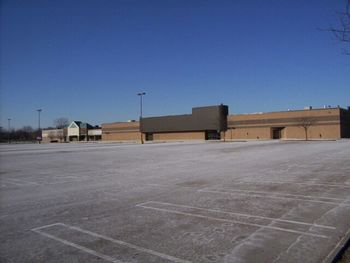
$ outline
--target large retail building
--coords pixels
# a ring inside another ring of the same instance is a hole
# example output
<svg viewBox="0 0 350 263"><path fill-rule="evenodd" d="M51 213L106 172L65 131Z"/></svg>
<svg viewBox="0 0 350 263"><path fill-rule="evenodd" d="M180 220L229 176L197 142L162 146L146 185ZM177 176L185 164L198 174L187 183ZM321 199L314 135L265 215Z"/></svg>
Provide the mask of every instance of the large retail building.
<svg viewBox="0 0 350 263"><path fill-rule="evenodd" d="M119 122L102 124L102 140L107 141L136 141L142 138L147 141L158 140L166 141L171 140L208 140L212 139L231 140L255 140L278 139L297 139L301 140L308 139L331 139L350 138L350 109L343 109L339 107L333 108L327 107L319 109L313 109L309 107L303 110L295 110L263 113L228 115L228 106L224 105L217 106L201 107L193 108L191 114L142 118L141 123L136 121L128 122Z"/></svg>

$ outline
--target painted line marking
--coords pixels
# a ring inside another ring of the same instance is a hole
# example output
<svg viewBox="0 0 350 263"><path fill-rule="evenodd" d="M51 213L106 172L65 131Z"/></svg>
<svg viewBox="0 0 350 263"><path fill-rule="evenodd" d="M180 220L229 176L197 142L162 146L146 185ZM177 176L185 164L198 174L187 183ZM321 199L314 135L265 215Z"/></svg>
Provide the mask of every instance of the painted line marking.
<svg viewBox="0 0 350 263"><path fill-rule="evenodd" d="M234 192L245 192L249 193L266 194L278 196L283 196L300 197L308 198L313 199L323 199L339 201L345 202L349 201L349 200L338 198L328 197L314 196L295 194L290 194L286 193L286 194L279 192L258 191L252 190L244 190L234 189L226 187L223 187L218 189L220 190L222 189ZM209 189L207 188L202 188L205 189Z"/></svg>
<svg viewBox="0 0 350 263"><path fill-rule="evenodd" d="M97 177L91 176L84 176L80 177L76 176L72 176L71 179L68 177L59 177L59 180L54 182L51 182L43 181L39 184L37 185L52 185L69 183L82 182L94 180L107 178L108 177L114 176L114 174L107 174L105 175L101 175Z"/></svg>
<svg viewBox="0 0 350 263"><path fill-rule="evenodd" d="M4 182L3 188L4 187L6 187L6 183L8 184L12 184L18 186L28 186L26 187L33 186L42 186L51 185L62 184L80 182L95 180L97 180L95 177L91 176L84 176L78 177L80 176L67 175L69 176L64 176L56 177L57 181L45 181L46 178L44 177L39 178L39 181L37 182L23 180L11 178L4 178L0 180ZM100 175L97 179L112 177L110 176L114 176L114 174L106 174L104 175Z"/></svg>
<svg viewBox="0 0 350 263"><path fill-rule="evenodd" d="M9 178L4 178L0 180L6 184L10 184L18 186L35 186L39 185L39 184L32 182L28 182L24 181L16 180Z"/></svg>
<svg viewBox="0 0 350 263"><path fill-rule="evenodd" d="M271 195L269 192L270 196L266 195L259 194L255 194L252 192L247 193L239 192L235 192L229 191L231 192L226 191L222 191L216 190L218 191L205 189L201 189L196 191L200 192L213 193L234 195L238 195L251 196L267 198L274 199L281 199L292 200L308 202L318 203L334 205L339 206L350 206L350 204L344 203L346 204L327 201L313 200L307 199L295 198L291 197L275 196Z"/></svg>
<svg viewBox="0 0 350 263"><path fill-rule="evenodd" d="M147 186L161 187L170 187L170 185L167 185L159 184L150 183L146 185L149 185Z"/></svg>
<svg viewBox="0 0 350 263"><path fill-rule="evenodd" d="M148 186L158 187L167 188L187 188L194 189L199 188L199 186L186 186L174 184L156 184L153 183L149 184L145 184ZM200 186L201 187L204 187L202 186L204 185Z"/></svg>
<svg viewBox="0 0 350 263"><path fill-rule="evenodd" d="M284 228L271 226L252 223L248 223L235 220L224 219L208 216L201 215L173 210L161 208L156 208L151 206L147 206L142 204L137 204L136 206L142 208L171 213L177 214L194 217L201 218L223 222L230 223L234 223L244 225L252 226L261 228L266 229L278 230L279 231L287 232L300 235L316 237L321 238L329 238L329 236L328 236L317 234L308 233Z"/></svg>
<svg viewBox="0 0 350 263"><path fill-rule="evenodd" d="M124 263L124 262L98 252L94 250L88 248L60 238L54 236L50 234L48 234L39 230L31 230L41 235L54 240L60 242L64 244L75 248L79 250L81 250L87 253L103 259L109 262L118 263Z"/></svg>
<svg viewBox="0 0 350 263"><path fill-rule="evenodd" d="M91 254L90 252L86 251L86 249L94 253L96 252L92 250L84 247L73 243L69 241L64 240L44 232L41 230L55 226L61 226L83 233L102 239L109 241L116 244L120 245L146 253L177 263L192 263L189 261L181 259L165 254L149 249L145 248L119 240L108 237L97 233L82 229L78 227L72 226L62 223L55 223L53 224L47 225L31 229L32 231L46 236L60 242L67 242L64 244L70 245L74 245L78 248L83 250L86 252ZM110 259L103 258L111 262L115 262L119 263L122 262L113 258L97 252L99 254ZM110 261L114 259L116 261Z"/></svg>
<svg viewBox="0 0 350 263"><path fill-rule="evenodd" d="M21 184L9 181L5 179L1 179L2 183L5 183L1 185L4 187L7 187L8 184L11 184L17 186L26 186L23 184Z"/></svg>
<svg viewBox="0 0 350 263"><path fill-rule="evenodd" d="M31 231L35 231L33 232L39 231L43 229L48 228L55 226L65 226L65 224L61 223L52 223L54 224L50 224L34 228L31 229Z"/></svg>
<svg viewBox="0 0 350 263"><path fill-rule="evenodd" d="M311 182L303 182L285 181L266 180L262 181L236 181L237 183L256 184L296 184L301 185L320 186L333 187L337 187L350 188L350 185L346 184L347 183L341 184L336 184L332 183L328 184L326 182L324 183L320 183L309 181Z"/></svg>
<svg viewBox="0 0 350 263"><path fill-rule="evenodd" d="M225 214L241 216L252 218L256 218L274 221L279 222L295 224L310 226L315 227L329 229L333 230L337 228L336 227L316 224L303 222L299 221L282 219L268 217L253 215L241 213L231 212L213 209L211 209L196 207L186 205L182 205L170 203L154 201L151 201L136 205L141 206L146 205L150 203L154 203L163 205L167 205L171 206L180 207L198 210Z"/></svg>
<svg viewBox="0 0 350 263"><path fill-rule="evenodd" d="M3 178L6 180L11 182L12 181L16 182L14 183L19 183L25 185L29 185L27 184L32 185L38 185L38 183L24 180L20 179L10 178Z"/></svg>

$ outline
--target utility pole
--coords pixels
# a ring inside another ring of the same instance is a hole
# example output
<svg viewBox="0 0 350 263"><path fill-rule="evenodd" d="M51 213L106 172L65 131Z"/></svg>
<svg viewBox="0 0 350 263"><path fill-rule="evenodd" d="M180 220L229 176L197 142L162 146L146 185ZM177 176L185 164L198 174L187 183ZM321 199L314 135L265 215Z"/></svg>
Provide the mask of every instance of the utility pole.
<svg viewBox="0 0 350 263"><path fill-rule="evenodd" d="M40 130L40 119L41 115L40 117L42 109L38 109L37 112L38 110L38 130Z"/></svg>
<svg viewBox="0 0 350 263"><path fill-rule="evenodd" d="M141 128L141 124L143 113L143 103L142 105L143 100L142 99L145 94L146 96L146 93L145 92L141 92L136 95L140 96L140 118L139 122L140 128L140 138L141 144L145 143L143 142L143 138Z"/></svg>
<svg viewBox="0 0 350 263"><path fill-rule="evenodd" d="M10 145L10 126L11 118L8 118L8 142Z"/></svg>
<svg viewBox="0 0 350 263"><path fill-rule="evenodd" d="M40 124L40 120L41 114L42 109L39 109L37 110L38 114L38 134L37 138L39 143L40 143L41 139Z"/></svg>

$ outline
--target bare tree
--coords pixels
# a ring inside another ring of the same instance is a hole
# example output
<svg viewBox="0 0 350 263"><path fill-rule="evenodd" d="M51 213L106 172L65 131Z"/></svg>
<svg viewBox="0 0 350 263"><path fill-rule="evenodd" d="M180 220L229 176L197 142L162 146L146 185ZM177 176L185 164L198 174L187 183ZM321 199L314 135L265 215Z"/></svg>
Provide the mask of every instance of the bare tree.
<svg viewBox="0 0 350 263"><path fill-rule="evenodd" d="M307 142L308 138L308 133L309 129L315 122L315 120L309 117L304 117L306 118L301 118L300 120L300 124L298 125L304 129L305 135L305 139Z"/></svg>
<svg viewBox="0 0 350 263"><path fill-rule="evenodd" d="M22 129L23 131L29 133L33 133L34 131L34 129L30 126L23 126Z"/></svg>
<svg viewBox="0 0 350 263"><path fill-rule="evenodd" d="M34 141L37 135L37 130L34 129L30 126L23 126L22 128L18 129L14 129L6 130L0 127L0 142L3 142L8 141L9 138L14 141Z"/></svg>
<svg viewBox="0 0 350 263"><path fill-rule="evenodd" d="M341 42L350 43L350 0L346 0L346 7L345 12L339 12L339 17L340 23L337 27L333 27L329 28L329 32L330 30L336 38L338 40ZM350 55L350 52L346 50L342 50L346 55Z"/></svg>
<svg viewBox="0 0 350 263"><path fill-rule="evenodd" d="M48 139L49 137L50 141L53 141L56 137L55 132L51 131L48 133Z"/></svg>
<svg viewBox="0 0 350 263"><path fill-rule="evenodd" d="M57 129L61 129L67 127L69 125L69 121L68 118L60 117L62 118L58 118L54 120L54 125Z"/></svg>
<svg viewBox="0 0 350 263"><path fill-rule="evenodd" d="M60 131L58 131L57 136L57 137L60 141L61 143L63 141L65 136L64 135L64 131L62 130Z"/></svg>

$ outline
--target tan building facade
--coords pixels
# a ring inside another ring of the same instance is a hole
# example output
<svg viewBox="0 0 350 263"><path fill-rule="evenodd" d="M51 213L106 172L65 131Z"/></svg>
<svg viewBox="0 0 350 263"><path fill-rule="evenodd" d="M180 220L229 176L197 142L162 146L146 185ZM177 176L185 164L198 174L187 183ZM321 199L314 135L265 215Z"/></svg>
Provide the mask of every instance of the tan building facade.
<svg viewBox="0 0 350 263"><path fill-rule="evenodd" d="M42 135L41 135L43 144L44 143L57 142L65 142L66 140L67 132L67 128L63 128L65 129L44 129L41 131Z"/></svg>
<svg viewBox="0 0 350 263"><path fill-rule="evenodd" d="M141 134L139 126L139 121L135 122L119 122L102 124L102 140L105 141L141 141ZM168 141L191 140L205 140L205 131L196 131L194 132L166 132L152 133L151 135L147 133L142 133L142 137L144 141Z"/></svg>
<svg viewBox="0 0 350 263"><path fill-rule="evenodd" d="M102 129L102 140L105 141L135 141L140 140L141 135L139 122L117 122L113 123L106 123L101 125Z"/></svg>
<svg viewBox="0 0 350 263"><path fill-rule="evenodd" d="M199 131L197 132L174 132L166 133L168 132L158 133L154 133L153 136L153 140L163 141L180 140L205 140L205 132L203 131Z"/></svg>
<svg viewBox="0 0 350 263"><path fill-rule="evenodd" d="M229 140L242 140L277 139L337 139L349 137L349 111L339 108L326 108L324 109L312 109L289 111L265 113L229 115L228 118L228 128L225 134L225 138Z"/></svg>
<svg viewBox="0 0 350 263"><path fill-rule="evenodd" d="M203 118L203 114L198 118L193 115L198 110L202 112L213 110L214 113L222 112L221 105L201 108L194 108L192 115L185 115L145 118L141 128L139 122L120 122L105 124L102 125L102 140L107 141L140 141L141 134L140 129L142 132L143 140L149 141L194 140L206 140L210 139L233 140L267 140L271 139L294 140L322 140L346 138L350 138L350 109L334 108L311 109L276 112L232 115L218 114L211 115L212 121L209 122L210 125L214 124L217 129L212 128L208 129L201 125ZM190 125L192 117L195 121L201 119L201 122L195 125ZM216 123L215 118L221 121ZM188 126L190 129L186 130Z"/></svg>
<svg viewBox="0 0 350 263"><path fill-rule="evenodd" d="M107 141L141 141L141 133L143 141L164 141L195 140L218 139L220 136L220 132L227 129L227 121L228 107L224 105L219 105L217 106L200 107L192 108L191 114L142 118L141 123L137 122L121 122L102 124L102 140Z"/></svg>

